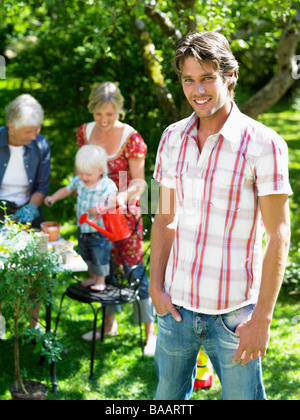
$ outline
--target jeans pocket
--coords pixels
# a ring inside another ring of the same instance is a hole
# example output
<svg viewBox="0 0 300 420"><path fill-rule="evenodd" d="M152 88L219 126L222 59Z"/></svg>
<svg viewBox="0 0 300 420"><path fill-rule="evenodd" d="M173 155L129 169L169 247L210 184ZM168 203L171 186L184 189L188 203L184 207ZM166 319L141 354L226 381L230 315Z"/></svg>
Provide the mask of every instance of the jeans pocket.
<svg viewBox="0 0 300 420"><path fill-rule="evenodd" d="M167 315L171 315L171 313L172 312L168 311L162 314L160 314L156 312L156 313L159 318L163 318L167 316ZM182 306L174 305L177 310L180 311L182 308Z"/></svg>
<svg viewBox="0 0 300 420"><path fill-rule="evenodd" d="M163 318L170 314L170 311L168 311L162 314L160 314L156 312L157 316L157 317L162 318Z"/></svg>
<svg viewBox="0 0 300 420"><path fill-rule="evenodd" d="M238 323L235 327L231 327L230 324L231 323L226 322L228 319L228 317L223 316L225 315L220 315L219 318L220 323L222 327L223 327L225 331L234 337L239 339L239 336L235 332L236 329L239 324Z"/></svg>
<svg viewBox="0 0 300 420"><path fill-rule="evenodd" d="M223 328L235 338L239 338L239 335L235 333L236 330L238 326L247 321L250 320L254 309L254 305L249 305L232 312L223 314L219 316L219 320Z"/></svg>

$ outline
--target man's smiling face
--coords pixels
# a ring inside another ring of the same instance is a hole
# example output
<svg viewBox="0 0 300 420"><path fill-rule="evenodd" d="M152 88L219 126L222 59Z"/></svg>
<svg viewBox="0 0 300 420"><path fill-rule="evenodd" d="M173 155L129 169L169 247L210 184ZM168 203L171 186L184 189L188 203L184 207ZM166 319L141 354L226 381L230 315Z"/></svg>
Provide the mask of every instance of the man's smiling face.
<svg viewBox="0 0 300 420"><path fill-rule="evenodd" d="M204 119L210 118L221 112L230 97L228 87L232 83L232 78L230 75L224 82L220 73L216 71L212 62L206 61L201 65L194 57L188 57L184 60L182 75L182 83L184 92L187 99L193 108L199 118Z"/></svg>

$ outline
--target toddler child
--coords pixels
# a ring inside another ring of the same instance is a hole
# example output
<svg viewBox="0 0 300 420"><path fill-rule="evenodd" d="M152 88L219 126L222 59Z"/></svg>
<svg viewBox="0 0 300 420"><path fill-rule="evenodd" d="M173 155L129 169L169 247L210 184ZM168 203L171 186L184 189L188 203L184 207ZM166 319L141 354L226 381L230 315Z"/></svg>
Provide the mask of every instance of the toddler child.
<svg viewBox="0 0 300 420"><path fill-rule="evenodd" d="M103 206L111 199L116 196L117 188L115 184L107 175L107 156L105 150L99 146L87 145L80 148L77 153L75 162L77 175L66 187L60 189L51 196L45 197L45 205L52 206L56 201L61 200L69 196L76 190L77 192L77 204L76 213L78 221L81 215L86 212L93 214L97 213L97 208ZM79 253L88 265L90 278L81 284L96 291L103 291L105 288L105 278L109 273L110 256L112 244L108 239L94 228L87 224L80 226L78 222L79 229L78 236L78 245ZM102 216L95 222L104 227Z"/></svg>

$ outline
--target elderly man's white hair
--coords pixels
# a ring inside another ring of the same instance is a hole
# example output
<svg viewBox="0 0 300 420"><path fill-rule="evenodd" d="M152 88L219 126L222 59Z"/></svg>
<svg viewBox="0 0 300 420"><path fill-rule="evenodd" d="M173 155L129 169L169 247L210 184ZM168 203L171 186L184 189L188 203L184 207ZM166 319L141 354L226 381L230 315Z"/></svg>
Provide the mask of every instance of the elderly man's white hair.
<svg viewBox="0 0 300 420"><path fill-rule="evenodd" d="M22 127L32 127L30 126L38 127L42 125L44 118L44 112L42 107L38 101L35 98L28 94L23 94L19 96L7 106L5 110L6 114L6 123L10 122L16 130Z"/></svg>

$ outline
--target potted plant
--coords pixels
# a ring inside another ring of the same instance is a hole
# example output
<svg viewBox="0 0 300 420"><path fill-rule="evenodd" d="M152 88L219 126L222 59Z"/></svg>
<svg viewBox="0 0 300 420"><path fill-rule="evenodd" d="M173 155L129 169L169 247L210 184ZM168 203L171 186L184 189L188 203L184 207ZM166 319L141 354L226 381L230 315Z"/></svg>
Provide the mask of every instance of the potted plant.
<svg viewBox="0 0 300 420"><path fill-rule="evenodd" d="M18 399L24 395L26 399L41 399L39 398L31 398L29 393L32 386L32 382L23 380L21 375L20 360L20 337L26 334L25 328L21 328L20 321L25 315L28 319L28 309L40 302L49 302L50 296L49 292L54 288L57 274L60 272L59 261L59 255L51 251L46 251L40 252L38 240L33 230L24 229L24 225L12 222L6 217L5 222L1 222L0 227L0 270L1 274L0 289L0 307L7 320L10 316L13 321L14 351L15 381L11 388L11 392L18 392ZM47 341L53 344L53 338L46 337L39 337L43 342ZM52 355L51 350L48 349L48 355Z"/></svg>

